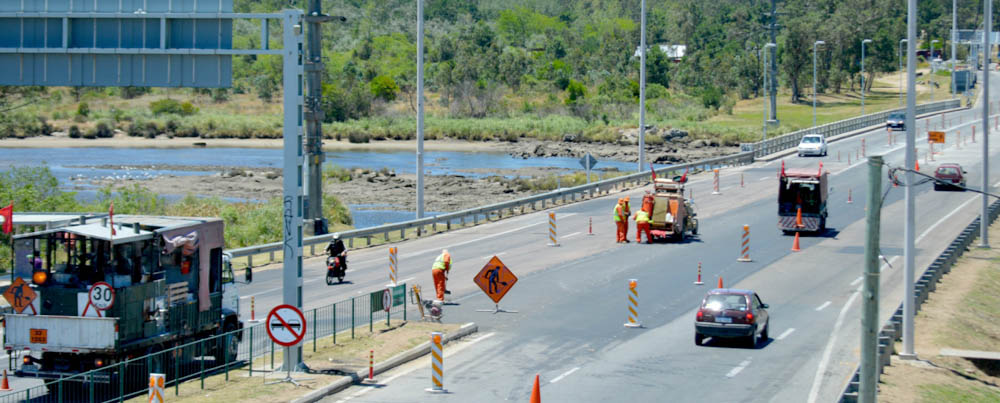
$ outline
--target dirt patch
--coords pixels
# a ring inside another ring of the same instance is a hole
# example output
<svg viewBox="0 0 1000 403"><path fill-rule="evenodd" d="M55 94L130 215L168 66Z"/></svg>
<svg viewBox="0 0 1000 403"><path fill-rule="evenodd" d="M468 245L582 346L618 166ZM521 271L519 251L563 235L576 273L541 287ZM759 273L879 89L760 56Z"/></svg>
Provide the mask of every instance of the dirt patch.
<svg viewBox="0 0 1000 403"><path fill-rule="evenodd" d="M167 400L174 402L207 402L211 403L291 401L368 366L369 351L374 350L376 364L427 341L431 331L438 331L446 333L457 331L460 325L426 323L428 322L396 322L390 327L375 325L374 332L369 333L366 328L358 328L355 339L350 339L350 331L338 333L337 344L333 344L331 338L327 337L317 342L315 353L311 341L303 343L303 360L311 370L307 373L292 376L301 379L299 388L288 383L265 384L272 381L283 379L286 375L284 371L272 372L260 370L270 366L271 355L258 358L254 363L254 373L251 377L246 367L230 371L228 382L223 373L206 377L204 389L198 378L184 383L179 387L179 395L175 397L173 387L167 387ZM136 403L147 401L144 395L128 401ZM274 363L280 363L282 359L281 352L274 354Z"/></svg>
<svg viewBox="0 0 1000 403"><path fill-rule="evenodd" d="M993 249L974 249L967 252L941 281L922 307L915 320L916 335L913 345L921 361L903 361L893 356L892 363L881 377L879 400L884 402L951 401L993 402L1000 401L1000 366L995 362L937 355L944 348L1000 352L1000 271L1000 251ZM1000 224L990 227L990 236L1000 236ZM896 351L900 351L901 345L896 343Z"/></svg>

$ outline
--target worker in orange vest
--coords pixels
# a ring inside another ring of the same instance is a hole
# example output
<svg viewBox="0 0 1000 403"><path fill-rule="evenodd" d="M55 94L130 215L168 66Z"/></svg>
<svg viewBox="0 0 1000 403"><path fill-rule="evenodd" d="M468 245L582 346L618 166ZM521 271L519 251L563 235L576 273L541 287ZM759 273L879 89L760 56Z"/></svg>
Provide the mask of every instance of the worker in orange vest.
<svg viewBox="0 0 1000 403"><path fill-rule="evenodd" d="M436 293L436 303L443 303L446 291L446 286L447 274L450 270L451 261L451 257L447 249L443 249L441 254L436 259L432 267L432 275Z"/></svg>
<svg viewBox="0 0 1000 403"><path fill-rule="evenodd" d="M613 213L613 218L616 225L616 243L628 242L625 236L628 216L625 212L624 199L619 199L617 204L615 206Z"/></svg>
<svg viewBox="0 0 1000 403"><path fill-rule="evenodd" d="M637 229L637 243L641 243L642 233L645 232L647 241L647 243L652 243L650 222L651 224L652 220L650 218L648 213L644 210L641 210L636 213L635 218L636 225Z"/></svg>
<svg viewBox="0 0 1000 403"><path fill-rule="evenodd" d="M624 215L625 219L624 221L623 238L627 244L628 241L628 220L631 215L630 206L630 200L627 196L623 198L622 197L624 209Z"/></svg>

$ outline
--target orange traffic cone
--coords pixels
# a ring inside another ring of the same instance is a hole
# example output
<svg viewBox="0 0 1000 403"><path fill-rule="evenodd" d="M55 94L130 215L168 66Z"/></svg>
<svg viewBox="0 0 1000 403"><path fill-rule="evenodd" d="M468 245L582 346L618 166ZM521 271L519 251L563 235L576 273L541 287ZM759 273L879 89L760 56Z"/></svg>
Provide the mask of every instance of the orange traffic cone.
<svg viewBox="0 0 1000 403"><path fill-rule="evenodd" d="M537 373L536 376L530 399L530 403L540 403L540 393L539 376Z"/></svg>
<svg viewBox="0 0 1000 403"><path fill-rule="evenodd" d="M719 276L718 284L717 288L721 289L724 288L723 281L723 280L722 276Z"/></svg>
<svg viewBox="0 0 1000 403"><path fill-rule="evenodd" d="M802 219L802 213L801 208L800 206L797 210L796 219L796 227L800 228L804 227Z"/></svg>
<svg viewBox="0 0 1000 403"><path fill-rule="evenodd" d="M796 232L791 251L796 252L800 251L800 233Z"/></svg>
<svg viewBox="0 0 1000 403"><path fill-rule="evenodd" d="M919 160L916 160L915 163L915 170L918 171L920 170Z"/></svg>
<svg viewBox="0 0 1000 403"><path fill-rule="evenodd" d="M0 383L0 391L10 391L12 390L9 385L6 368L3 372L2 383Z"/></svg>

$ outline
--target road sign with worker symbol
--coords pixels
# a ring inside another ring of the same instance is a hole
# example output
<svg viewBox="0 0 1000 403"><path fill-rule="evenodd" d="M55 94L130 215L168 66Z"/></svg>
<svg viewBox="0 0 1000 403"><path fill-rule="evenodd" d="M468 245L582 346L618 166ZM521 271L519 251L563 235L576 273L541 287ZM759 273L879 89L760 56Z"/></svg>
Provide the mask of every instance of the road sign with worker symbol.
<svg viewBox="0 0 1000 403"><path fill-rule="evenodd" d="M274 307L269 313L266 322L267 324L266 329L269 336L275 343L287 347L293 346L301 342L305 335L306 331L306 322L303 313L297 308L290 305L285 304Z"/></svg>
<svg viewBox="0 0 1000 403"><path fill-rule="evenodd" d="M475 277L474 281L495 303L499 303L504 296L514 285L518 279L504 264L497 256L493 256L491 259Z"/></svg>
<svg viewBox="0 0 1000 403"><path fill-rule="evenodd" d="M32 311L36 309L32 304L37 295L23 279L17 276L8 288L7 288L3 294L5 298L17 314L22 313L26 308L31 307ZM37 312L32 312L30 313L37 314Z"/></svg>
<svg viewBox="0 0 1000 403"><path fill-rule="evenodd" d="M928 143L945 143L945 132L941 131L928 131Z"/></svg>

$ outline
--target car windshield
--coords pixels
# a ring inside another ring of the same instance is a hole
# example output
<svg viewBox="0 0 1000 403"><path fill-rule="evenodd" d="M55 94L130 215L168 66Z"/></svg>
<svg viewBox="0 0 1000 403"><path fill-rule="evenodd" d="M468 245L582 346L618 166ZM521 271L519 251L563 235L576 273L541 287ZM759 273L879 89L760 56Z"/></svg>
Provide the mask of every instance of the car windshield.
<svg viewBox="0 0 1000 403"><path fill-rule="evenodd" d="M940 167L937 171L938 174L951 176L958 175L958 169L954 167Z"/></svg>
<svg viewBox="0 0 1000 403"><path fill-rule="evenodd" d="M894 120L902 120L904 119L904 115L902 114L896 113L889 115L889 119Z"/></svg>
<svg viewBox="0 0 1000 403"><path fill-rule="evenodd" d="M807 136L802 138L802 143L820 143L821 141L821 137L817 136Z"/></svg>
<svg viewBox="0 0 1000 403"><path fill-rule="evenodd" d="M716 311L727 310L736 310L745 311L747 307L746 297L741 294L711 294L706 299L703 307L708 310Z"/></svg>

